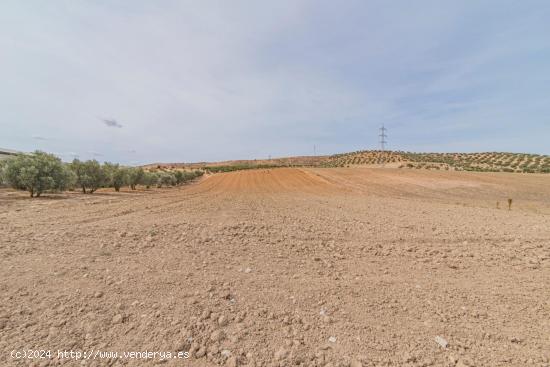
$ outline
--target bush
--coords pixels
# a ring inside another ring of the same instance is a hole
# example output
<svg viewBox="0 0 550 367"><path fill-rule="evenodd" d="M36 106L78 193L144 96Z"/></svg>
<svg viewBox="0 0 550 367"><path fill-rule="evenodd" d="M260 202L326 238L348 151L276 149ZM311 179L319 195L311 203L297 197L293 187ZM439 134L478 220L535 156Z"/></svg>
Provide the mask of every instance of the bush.
<svg viewBox="0 0 550 367"><path fill-rule="evenodd" d="M185 182L186 181L187 173L188 172L182 171L177 171L174 173L175 181L176 179L176 184L179 185Z"/></svg>
<svg viewBox="0 0 550 367"><path fill-rule="evenodd" d="M106 161L103 166L107 180L107 186L114 187L115 191L119 192L121 187L129 183L129 178L128 169L119 166L119 164L113 164Z"/></svg>
<svg viewBox="0 0 550 367"><path fill-rule="evenodd" d="M20 154L2 164L3 178L9 185L16 189L29 191L31 197L39 197L43 192L52 191L62 191L71 185L73 177L59 158L53 155L38 151L30 154Z"/></svg>
<svg viewBox="0 0 550 367"><path fill-rule="evenodd" d="M165 172L159 172L158 175L157 187L160 188L164 186L171 186L175 185L177 181L175 175L171 173Z"/></svg>
<svg viewBox="0 0 550 367"><path fill-rule="evenodd" d="M70 166L70 167L76 176L76 185L82 188L83 193L86 193L86 189L89 189L89 193L93 193L99 188L107 184L108 179L104 169L96 160L90 160L83 162L79 161L78 159L74 159Z"/></svg>
<svg viewBox="0 0 550 367"><path fill-rule="evenodd" d="M152 186L157 184L159 180L159 178L157 174L153 172L144 172L144 176L143 177L142 182L146 187L148 189Z"/></svg>
<svg viewBox="0 0 550 367"><path fill-rule="evenodd" d="M204 173L203 171L199 170L196 170L192 171L177 171L173 173L172 173L175 179L175 183L176 185L180 185L203 175Z"/></svg>

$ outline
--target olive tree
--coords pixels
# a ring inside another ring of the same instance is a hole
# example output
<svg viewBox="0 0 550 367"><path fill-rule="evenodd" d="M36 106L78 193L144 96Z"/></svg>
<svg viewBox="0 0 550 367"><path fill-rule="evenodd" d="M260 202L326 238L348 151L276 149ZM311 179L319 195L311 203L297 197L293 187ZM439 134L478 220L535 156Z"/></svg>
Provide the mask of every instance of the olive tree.
<svg viewBox="0 0 550 367"><path fill-rule="evenodd" d="M5 172L6 160L0 160L0 186L2 186L6 184L5 179Z"/></svg>
<svg viewBox="0 0 550 367"><path fill-rule="evenodd" d="M185 181L186 172L184 171L179 171L179 170L174 173L175 180L177 185L179 185L185 182L186 180Z"/></svg>
<svg viewBox="0 0 550 367"><path fill-rule="evenodd" d="M172 186L176 184L176 178L173 173L163 172L159 172L158 174L158 178L157 187L160 188L163 186Z"/></svg>
<svg viewBox="0 0 550 367"><path fill-rule="evenodd" d="M118 164L108 163L110 162L105 162L103 166L105 173L107 181L107 186L114 187L115 191L119 192L121 187L128 183L129 176L127 168L122 167Z"/></svg>
<svg viewBox="0 0 550 367"><path fill-rule="evenodd" d="M176 171L173 175L175 178L176 184L179 185L191 180L192 180L203 175L204 173L203 171L199 170L196 170L192 171Z"/></svg>
<svg viewBox="0 0 550 367"><path fill-rule="evenodd" d="M6 161L3 165L3 180L12 187L16 189L29 191L31 197L38 197L43 193L49 191L62 191L71 185L72 176L59 158L52 154L45 153L40 151L35 151L34 153L26 154L20 154Z"/></svg>
<svg viewBox="0 0 550 367"><path fill-rule="evenodd" d="M99 188L103 186L107 183L107 176L104 169L97 160L90 160L83 162L77 159L74 159L70 166L75 174L76 178L76 184L82 188L83 193L86 193L87 188L89 193L95 192Z"/></svg>
<svg viewBox="0 0 550 367"><path fill-rule="evenodd" d="M132 190L135 190L137 185L139 184L143 184L144 183L145 171L140 167L136 168L130 168L128 173L129 177L129 184Z"/></svg>
<svg viewBox="0 0 550 367"><path fill-rule="evenodd" d="M152 186L156 185L158 183L159 179L158 175L156 173L152 172L144 172L143 181L142 183L146 186L147 190L148 189Z"/></svg>

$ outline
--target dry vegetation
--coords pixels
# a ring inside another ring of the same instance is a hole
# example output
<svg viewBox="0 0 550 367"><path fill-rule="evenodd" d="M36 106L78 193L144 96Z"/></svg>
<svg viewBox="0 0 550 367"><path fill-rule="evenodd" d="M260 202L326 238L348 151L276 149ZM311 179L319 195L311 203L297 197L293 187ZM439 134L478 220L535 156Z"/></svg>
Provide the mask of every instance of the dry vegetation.
<svg viewBox="0 0 550 367"><path fill-rule="evenodd" d="M216 162L179 163L155 163L143 166L147 169L166 169L170 170L183 169L199 169L207 171L222 171L222 167L227 167L226 170L229 171L244 169L264 168L275 167L301 167L318 166L325 162L328 156L293 156L295 157L290 157L266 159L242 160L235 160Z"/></svg>

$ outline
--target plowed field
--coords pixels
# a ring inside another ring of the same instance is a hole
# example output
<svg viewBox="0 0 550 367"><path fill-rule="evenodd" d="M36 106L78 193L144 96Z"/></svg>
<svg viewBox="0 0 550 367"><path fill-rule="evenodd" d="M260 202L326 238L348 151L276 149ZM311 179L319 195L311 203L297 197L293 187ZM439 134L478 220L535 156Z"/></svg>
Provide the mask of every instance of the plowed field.
<svg viewBox="0 0 550 367"><path fill-rule="evenodd" d="M181 188L113 192L106 190L89 195L64 193L31 200L23 193L0 189L0 366L141 366L160 364L174 366L549 366L550 351L550 177L541 175L501 174L385 169L300 169L282 168L216 174ZM189 359L168 357L134 358L120 356L129 351L189 352ZM51 350L52 359L14 359L11 351ZM89 358L62 358L57 351L92 352ZM508 198L514 199L508 211Z"/></svg>

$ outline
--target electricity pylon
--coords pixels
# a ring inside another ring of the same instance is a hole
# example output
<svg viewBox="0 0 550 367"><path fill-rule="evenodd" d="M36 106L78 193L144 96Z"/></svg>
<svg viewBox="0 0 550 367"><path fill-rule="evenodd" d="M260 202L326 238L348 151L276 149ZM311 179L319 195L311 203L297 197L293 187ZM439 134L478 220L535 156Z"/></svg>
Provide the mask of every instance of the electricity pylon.
<svg viewBox="0 0 550 367"><path fill-rule="evenodd" d="M384 167L385 164L385 147L387 143L387 133L386 135L387 130L384 125L383 123L382 125L379 129L379 141L381 152L381 162Z"/></svg>

